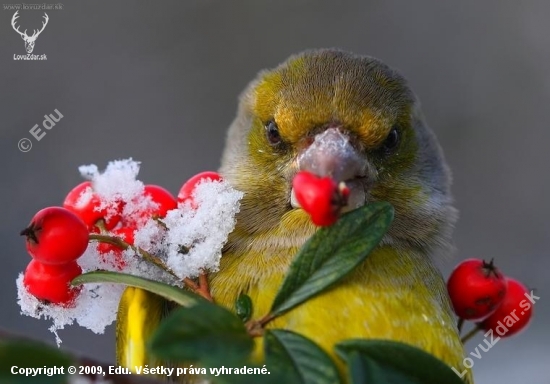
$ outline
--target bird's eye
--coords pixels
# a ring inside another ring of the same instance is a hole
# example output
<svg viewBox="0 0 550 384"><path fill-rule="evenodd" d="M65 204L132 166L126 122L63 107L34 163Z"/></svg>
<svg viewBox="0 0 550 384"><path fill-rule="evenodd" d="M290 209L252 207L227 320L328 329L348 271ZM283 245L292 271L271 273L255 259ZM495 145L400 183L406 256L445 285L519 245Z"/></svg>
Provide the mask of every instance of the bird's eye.
<svg viewBox="0 0 550 384"><path fill-rule="evenodd" d="M394 126L389 133L382 145L382 148L386 154L389 154L393 152L398 146L400 142L400 133L397 127Z"/></svg>
<svg viewBox="0 0 550 384"><path fill-rule="evenodd" d="M281 135L280 137L279 129L275 121L271 120L265 126L266 133L267 139L270 144L274 146L280 144L282 140Z"/></svg>

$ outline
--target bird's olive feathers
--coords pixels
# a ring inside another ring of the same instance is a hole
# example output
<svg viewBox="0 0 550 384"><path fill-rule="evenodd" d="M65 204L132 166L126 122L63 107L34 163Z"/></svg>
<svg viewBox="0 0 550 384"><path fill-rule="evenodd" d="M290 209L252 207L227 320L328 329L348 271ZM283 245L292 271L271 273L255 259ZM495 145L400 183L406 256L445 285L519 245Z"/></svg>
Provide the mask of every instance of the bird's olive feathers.
<svg viewBox="0 0 550 384"><path fill-rule="evenodd" d="M230 128L221 171L228 180L245 193L237 230L247 234L266 233L285 235L275 228L289 220L294 224L291 235L302 239L315 231L303 211L292 209L289 203L291 178L297 171L296 156L312 137L329 126L337 126L344 130L357 150L366 158L369 172L363 182L368 201L387 200L396 208L396 219L385 242L401 247L422 247L447 246L451 229L456 216L449 190L450 175L435 137L424 121L416 98L401 75L378 60L337 50L314 50L293 56L275 69L261 72L242 94L237 117ZM266 125L274 122L278 128L281 142L273 146L266 135ZM259 220L257 212L265 212Z"/></svg>

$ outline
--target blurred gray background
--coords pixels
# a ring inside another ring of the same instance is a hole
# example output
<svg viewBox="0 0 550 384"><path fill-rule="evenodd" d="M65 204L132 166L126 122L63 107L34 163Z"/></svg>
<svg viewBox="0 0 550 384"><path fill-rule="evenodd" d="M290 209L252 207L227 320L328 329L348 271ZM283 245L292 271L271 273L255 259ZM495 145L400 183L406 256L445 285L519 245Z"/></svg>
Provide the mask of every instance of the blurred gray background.
<svg viewBox="0 0 550 384"><path fill-rule="evenodd" d="M201 170L217 169L227 127L235 115L238 94L260 69L275 66L291 54L313 47L337 47L380 58L403 72L420 98L428 121L438 135L454 174L454 192L461 215L456 230L457 257L442 263L445 275L461 259L469 257L494 258L504 271L536 289L540 297L530 329L520 335L500 342L479 360L474 358L477 383L550 383L550 305L550 229L548 197L550 193L550 128L550 3L546 1L372 1L354 2L298 1L167 1L65 1L62 10L48 11L49 24L37 40L34 54L47 54L47 61L15 61L12 56L25 53L23 40L9 26L14 10L0 11L0 112L1 214L0 327L54 343L46 322L20 316L16 300L15 279L30 261L18 232L40 208L60 204L66 193L81 180L76 167L93 162L103 168L109 160L131 157L142 161L141 181L163 185L175 194L184 180ZM113 327L102 337L75 326L61 332L63 346L109 362L115 361ZM65 116L38 143L28 131L56 109ZM40 27L43 11L20 11L21 30ZM18 141L25 136L34 144L27 154L18 150ZM469 352L478 344L480 337L466 345Z"/></svg>

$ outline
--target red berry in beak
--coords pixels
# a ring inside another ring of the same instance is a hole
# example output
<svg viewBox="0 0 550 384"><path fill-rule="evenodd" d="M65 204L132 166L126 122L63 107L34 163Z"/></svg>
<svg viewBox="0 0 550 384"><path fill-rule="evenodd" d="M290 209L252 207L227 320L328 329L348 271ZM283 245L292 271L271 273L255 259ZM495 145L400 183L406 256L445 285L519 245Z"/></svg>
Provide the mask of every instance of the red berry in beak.
<svg viewBox="0 0 550 384"><path fill-rule="evenodd" d="M339 184L330 177L320 177L306 171L302 171L297 173L293 180L293 192L295 197L301 208L305 210L310 216L313 223L318 226L328 226L334 224L338 218L342 207L346 205L349 194L349 190L343 182Z"/></svg>

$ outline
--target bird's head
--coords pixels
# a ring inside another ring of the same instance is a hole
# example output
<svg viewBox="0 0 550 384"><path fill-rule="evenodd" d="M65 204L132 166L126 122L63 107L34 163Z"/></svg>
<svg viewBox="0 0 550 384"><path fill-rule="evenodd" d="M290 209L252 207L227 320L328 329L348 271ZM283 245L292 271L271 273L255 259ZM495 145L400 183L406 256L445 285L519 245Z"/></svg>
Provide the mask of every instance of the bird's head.
<svg viewBox="0 0 550 384"><path fill-rule="evenodd" d="M373 201L388 201L395 207L395 219L385 241L398 245L430 248L435 245L446 245L456 216L449 190L450 180L449 172L435 137L424 121L417 100L401 75L376 59L336 50L316 50L306 52L292 57L275 69L261 72L242 94L238 114L229 131L221 171L230 183L245 193L238 218L237 231L251 235L255 234L276 237L281 244L299 244L315 230L307 214L295 204L292 189L292 179L299 170L306 170L321 176L328 176L347 183L351 191L348 210Z"/></svg>

